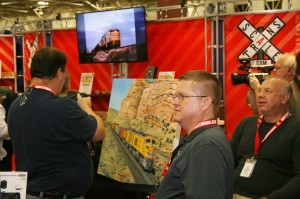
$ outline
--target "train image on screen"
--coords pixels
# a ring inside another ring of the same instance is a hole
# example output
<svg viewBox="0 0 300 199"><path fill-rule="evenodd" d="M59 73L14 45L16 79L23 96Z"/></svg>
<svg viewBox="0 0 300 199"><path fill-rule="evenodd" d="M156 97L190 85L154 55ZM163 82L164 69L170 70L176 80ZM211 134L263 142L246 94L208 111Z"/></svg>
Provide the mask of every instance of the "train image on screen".
<svg viewBox="0 0 300 199"><path fill-rule="evenodd" d="M116 48L120 47L120 33L119 29L110 29L103 35L100 41L95 47L93 51L96 52L100 50L105 50L109 49Z"/></svg>
<svg viewBox="0 0 300 199"><path fill-rule="evenodd" d="M151 172L153 168L154 155L155 151L155 146L154 148L155 141L152 136L143 134L143 133L121 127L117 124L112 124L112 128L114 132L118 135L127 148L128 148L131 153L138 161L145 171Z"/></svg>

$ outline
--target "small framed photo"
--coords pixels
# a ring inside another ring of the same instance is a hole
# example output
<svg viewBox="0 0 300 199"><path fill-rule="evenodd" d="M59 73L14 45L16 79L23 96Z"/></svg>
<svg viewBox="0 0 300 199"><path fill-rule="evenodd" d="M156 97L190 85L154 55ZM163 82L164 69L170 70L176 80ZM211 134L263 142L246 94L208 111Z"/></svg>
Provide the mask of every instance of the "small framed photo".
<svg viewBox="0 0 300 199"><path fill-rule="evenodd" d="M159 72L158 80L159 79L174 79L175 75L175 71L169 71L167 72Z"/></svg>
<svg viewBox="0 0 300 199"><path fill-rule="evenodd" d="M15 73L13 72L2 72L1 78L6 79L11 79L15 78Z"/></svg>

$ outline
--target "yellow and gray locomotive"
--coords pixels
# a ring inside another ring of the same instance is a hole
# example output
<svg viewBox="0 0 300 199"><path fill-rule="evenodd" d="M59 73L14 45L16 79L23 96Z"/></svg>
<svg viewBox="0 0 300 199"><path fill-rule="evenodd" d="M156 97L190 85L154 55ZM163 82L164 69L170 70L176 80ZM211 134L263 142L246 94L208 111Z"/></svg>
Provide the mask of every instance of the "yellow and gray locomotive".
<svg viewBox="0 0 300 199"><path fill-rule="evenodd" d="M145 133L138 132L132 129L126 129L122 127L121 127L117 124L112 124L112 129L113 129L115 133L117 133L122 141L129 150L134 157L138 160L143 169L147 171L151 171L153 167L153 162L154 158L155 148L154 146L155 142L152 136L144 134Z"/></svg>

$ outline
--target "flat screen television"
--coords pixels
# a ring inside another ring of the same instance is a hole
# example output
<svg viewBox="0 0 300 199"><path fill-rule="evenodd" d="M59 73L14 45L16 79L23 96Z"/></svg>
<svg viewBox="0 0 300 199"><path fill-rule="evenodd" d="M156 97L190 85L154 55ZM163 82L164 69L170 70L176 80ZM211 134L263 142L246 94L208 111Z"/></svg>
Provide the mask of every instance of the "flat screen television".
<svg viewBox="0 0 300 199"><path fill-rule="evenodd" d="M135 8L130 8L83 13L76 13L76 27L78 43L79 59L79 63L105 63L128 62L136 62L147 61L148 57L147 48L146 30L145 7L133 7Z"/></svg>

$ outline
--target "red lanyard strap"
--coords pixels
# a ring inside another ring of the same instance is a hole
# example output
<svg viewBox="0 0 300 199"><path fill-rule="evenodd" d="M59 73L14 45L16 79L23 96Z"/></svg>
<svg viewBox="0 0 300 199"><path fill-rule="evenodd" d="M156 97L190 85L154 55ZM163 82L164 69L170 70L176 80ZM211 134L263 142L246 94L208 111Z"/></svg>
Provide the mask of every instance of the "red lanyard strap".
<svg viewBox="0 0 300 199"><path fill-rule="evenodd" d="M199 122L193 130L195 130L195 129L204 127L209 126L214 126L218 125L217 120L218 119L208 119L210 120L206 120Z"/></svg>
<svg viewBox="0 0 300 199"><path fill-rule="evenodd" d="M55 95L55 94L52 90L51 88L45 86L39 85L32 85L33 88L44 90L48 91Z"/></svg>
<svg viewBox="0 0 300 199"><path fill-rule="evenodd" d="M257 156L259 149L263 142L267 140L267 139L275 130L276 129L284 122L286 118L288 118L291 114L288 110L279 120L268 132L262 140L261 142L258 130L263 120L263 115L262 115L258 118L256 132L255 138L255 142L254 155Z"/></svg>

